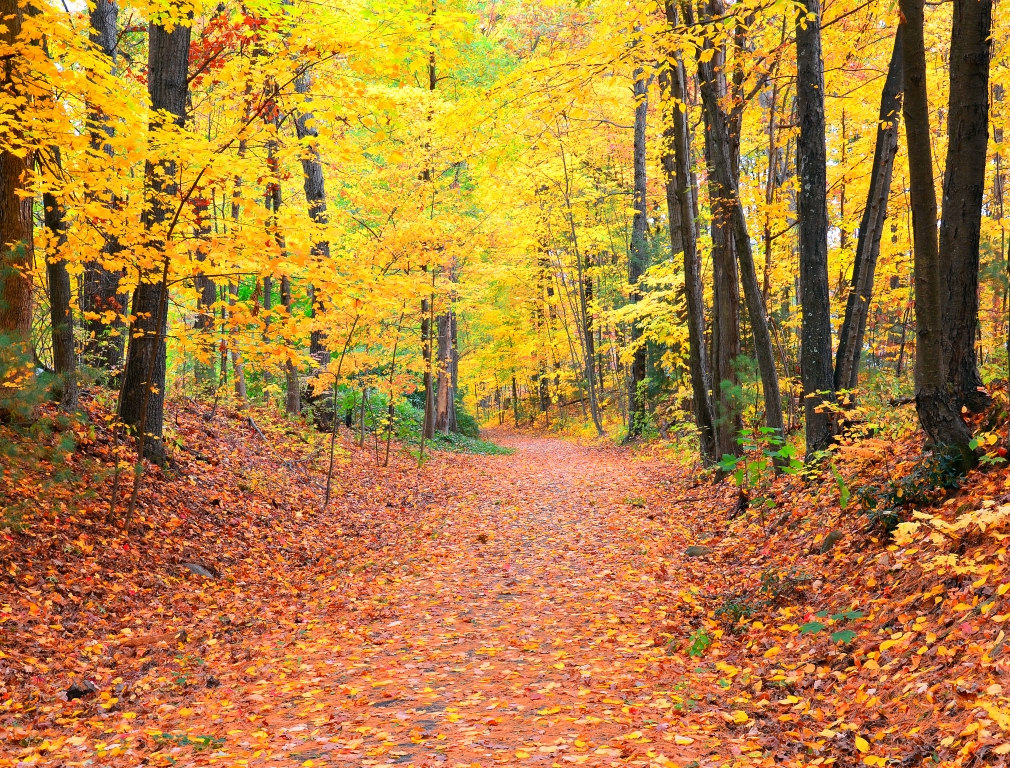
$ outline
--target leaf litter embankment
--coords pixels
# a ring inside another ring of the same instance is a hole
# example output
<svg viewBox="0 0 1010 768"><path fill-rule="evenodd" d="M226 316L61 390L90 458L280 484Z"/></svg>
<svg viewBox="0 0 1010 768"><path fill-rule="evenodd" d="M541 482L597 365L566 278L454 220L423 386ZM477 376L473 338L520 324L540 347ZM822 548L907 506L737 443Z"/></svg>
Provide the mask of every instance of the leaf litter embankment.
<svg viewBox="0 0 1010 768"><path fill-rule="evenodd" d="M268 427L269 447L238 414L226 415L210 430L195 409L178 409L179 433L200 449L183 454L172 478L154 473L141 501L143 534L128 538L101 521L105 502L98 497L65 515L42 517L21 533L7 532L0 553L7 582L2 603L0 765L336 765L748 765L879 764L892 757L914 766L934 755L950 765L1000 757L1002 714L1000 542L970 526L941 533L942 514L890 550L859 529L863 520L839 512L832 488L783 478L774 489L779 514L730 517L736 493L654 457L509 434L495 437L517 451L511 456L436 455L420 474L405 455L387 470L376 468L371 453L347 446L334 509L320 514L319 453ZM885 456L851 456L850 471L900 471ZM942 508L951 522L974 507L962 498ZM994 476L974 483L976 496L993 490ZM88 450L99 457L107 448L100 433ZM831 528L843 534L830 549L821 544Z"/></svg>

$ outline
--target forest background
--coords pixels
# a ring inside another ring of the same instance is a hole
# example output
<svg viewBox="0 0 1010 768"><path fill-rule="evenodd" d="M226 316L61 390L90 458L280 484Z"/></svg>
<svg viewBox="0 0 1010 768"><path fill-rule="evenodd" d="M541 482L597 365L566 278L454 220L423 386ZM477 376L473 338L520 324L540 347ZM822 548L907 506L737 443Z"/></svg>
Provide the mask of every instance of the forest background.
<svg viewBox="0 0 1010 768"><path fill-rule="evenodd" d="M4 412L31 415L46 396L73 410L80 390L109 403L139 453L161 461L173 437L164 415L165 395L277 403L329 430L339 417L378 434L476 434L474 420L555 423L621 439L647 434L678 435L708 463L736 456L755 439L776 449L778 462L827 449L843 424L910 426L896 406L916 401L930 439L959 446L969 463L980 441L960 416L988 408L991 396L977 386L1005 380L1010 342L1003 147L1007 25L990 3L778 2L701 3L526 2L118 4L102 0L86 9L11 1L5 5L0 214ZM938 253L928 199L943 200Z"/></svg>

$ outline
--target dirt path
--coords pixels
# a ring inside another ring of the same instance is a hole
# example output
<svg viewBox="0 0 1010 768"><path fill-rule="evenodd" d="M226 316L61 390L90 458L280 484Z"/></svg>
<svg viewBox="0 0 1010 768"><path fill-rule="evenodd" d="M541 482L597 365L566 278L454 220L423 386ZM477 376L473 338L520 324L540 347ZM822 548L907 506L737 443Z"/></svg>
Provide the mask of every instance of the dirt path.
<svg viewBox="0 0 1010 768"><path fill-rule="evenodd" d="M728 742L715 738L725 726L717 658L707 657L704 664L666 649L672 638L680 647L684 634L675 613L690 585L669 575L665 563L689 542L669 487L680 479L669 466L636 460L622 451L588 449L558 440L496 436L516 450L509 456L440 456L420 475L404 471L396 488L379 478L370 498L385 499L385 510L361 500L361 528L377 538L366 555L334 556L297 579L274 573L280 587L269 593L257 581L259 566L237 565L224 583L193 584L205 593L202 630L172 651L153 649L118 701L107 693L90 716L107 733L101 743L81 745L81 759L98 757L92 764L362 765L471 766L511 763L526 765L728 765L747 748L744 737ZM175 674L189 681L184 690L157 694ZM308 538L319 520L306 523Z"/></svg>

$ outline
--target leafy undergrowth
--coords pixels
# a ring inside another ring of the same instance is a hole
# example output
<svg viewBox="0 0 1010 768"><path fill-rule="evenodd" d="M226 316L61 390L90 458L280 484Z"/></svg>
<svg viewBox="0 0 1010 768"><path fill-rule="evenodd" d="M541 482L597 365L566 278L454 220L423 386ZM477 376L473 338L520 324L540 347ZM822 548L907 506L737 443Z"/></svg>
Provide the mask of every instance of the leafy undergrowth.
<svg viewBox="0 0 1010 768"><path fill-rule="evenodd" d="M480 455L507 455L514 453L512 449L478 437L473 437L461 434L451 433L447 434L436 432L433 438L425 445L435 450L449 451Z"/></svg>
<svg viewBox="0 0 1010 768"><path fill-rule="evenodd" d="M975 473L930 509L902 509L893 542L865 513L840 509L837 478L779 477L762 491L775 508L740 512L737 490L649 454L502 432L491 434L512 456L436 453L420 471L410 454L395 450L389 468L376 467L375 452L341 440L333 505L321 513L327 439L256 414L218 411L187 402L171 406L175 467L149 473L131 536L107 523L110 437L100 426L76 428L79 447L62 469L77 476L54 484L51 465L6 462L4 509L16 509L0 537L0 765L552 765L762 766L999 764L1010 743L1003 623L1010 611L1003 575L1006 472ZM838 476L881 487L912 472L918 445L868 440L842 452Z"/></svg>

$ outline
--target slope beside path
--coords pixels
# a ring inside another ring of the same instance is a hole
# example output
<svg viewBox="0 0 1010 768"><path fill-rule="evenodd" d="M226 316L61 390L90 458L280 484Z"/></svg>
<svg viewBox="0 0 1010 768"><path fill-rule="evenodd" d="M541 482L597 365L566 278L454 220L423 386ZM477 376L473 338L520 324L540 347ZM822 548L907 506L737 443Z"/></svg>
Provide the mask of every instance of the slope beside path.
<svg viewBox="0 0 1010 768"><path fill-rule="evenodd" d="M90 601L88 592L67 591L79 601L62 615L77 634L47 618L4 625L67 638L27 649L15 640L5 657L32 669L28 697L6 703L7 751L0 765L334 765L491 765L722 764L748 748L743 737L730 744L710 734L724 722L713 705L721 688L711 659L698 663L668 648L671 601L684 586L659 565L669 551L685 545L665 510L673 470L617 450L588 449L561 440L498 436L516 451L508 456L437 455L420 473L404 460L394 469L342 473L342 509L322 515L292 505L287 529L235 498L213 496L210 509L220 509L222 530L170 578L137 570L117 584L105 573L103 599ZM149 596L112 618L119 595L134 593L138 581ZM129 541L95 536L93 547L130 549ZM35 613L66 606L36 598ZM353 462L366 464L371 457L359 451Z"/></svg>

